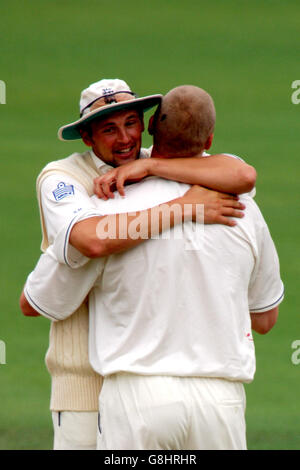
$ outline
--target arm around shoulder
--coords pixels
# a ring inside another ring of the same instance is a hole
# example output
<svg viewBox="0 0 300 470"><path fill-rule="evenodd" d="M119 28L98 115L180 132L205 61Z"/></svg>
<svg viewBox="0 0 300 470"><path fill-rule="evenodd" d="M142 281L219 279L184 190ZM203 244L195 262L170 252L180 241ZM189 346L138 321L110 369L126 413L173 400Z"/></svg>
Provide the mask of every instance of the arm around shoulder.
<svg viewBox="0 0 300 470"><path fill-rule="evenodd" d="M166 158L154 158L148 159L147 164L152 166L148 170L149 174L152 175L174 180L184 183L201 185L218 191L235 194L240 194L250 192L255 186L257 174L255 168L239 159L225 154L216 154L208 157L196 158L174 158L170 159Z"/></svg>
<svg viewBox="0 0 300 470"><path fill-rule="evenodd" d="M222 194L194 185L181 197L138 212L115 214L88 218L75 223L70 232L69 243L87 258L98 258L128 250L149 239L157 236L165 230L191 220L198 222L198 204L205 205L204 224L221 224L233 226L237 223L230 218L238 218L243 216L244 205L237 201L236 197ZM135 230L136 226L140 227L136 234ZM182 210L173 210L175 206ZM189 207L189 211L185 210Z"/></svg>

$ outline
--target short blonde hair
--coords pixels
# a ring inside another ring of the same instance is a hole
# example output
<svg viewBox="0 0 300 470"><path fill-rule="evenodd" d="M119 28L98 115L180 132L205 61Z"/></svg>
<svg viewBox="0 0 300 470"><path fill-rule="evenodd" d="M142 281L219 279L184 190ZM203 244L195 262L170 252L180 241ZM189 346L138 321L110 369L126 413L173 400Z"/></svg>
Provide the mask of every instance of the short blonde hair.
<svg viewBox="0 0 300 470"><path fill-rule="evenodd" d="M202 89L191 85L183 85L173 89L164 96L161 105L157 111L154 120L154 143L155 147L159 153L177 156L193 156L202 151L209 136L213 133L216 115L214 103L210 95Z"/></svg>

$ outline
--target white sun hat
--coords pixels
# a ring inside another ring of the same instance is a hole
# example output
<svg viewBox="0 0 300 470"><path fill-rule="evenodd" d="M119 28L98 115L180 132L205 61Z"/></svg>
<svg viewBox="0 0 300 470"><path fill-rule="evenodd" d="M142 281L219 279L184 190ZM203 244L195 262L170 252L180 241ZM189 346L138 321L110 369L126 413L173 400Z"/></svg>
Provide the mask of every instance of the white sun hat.
<svg viewBox="0 0 300 470"><path fill-rule="evenodd" d="M133 93L128 85L125 81L117 79L104 79L92 84L87 88L82 91L79 104L80 110L80 119L72 123L62 126L57 133L60 140L73 140L81 138L80 129L82 125L96 118L103 117L109 114L123 110L130 109L135 109L145 111L161 103L162 95L158 94L147 96L139 98L135 93Z"/></svg>

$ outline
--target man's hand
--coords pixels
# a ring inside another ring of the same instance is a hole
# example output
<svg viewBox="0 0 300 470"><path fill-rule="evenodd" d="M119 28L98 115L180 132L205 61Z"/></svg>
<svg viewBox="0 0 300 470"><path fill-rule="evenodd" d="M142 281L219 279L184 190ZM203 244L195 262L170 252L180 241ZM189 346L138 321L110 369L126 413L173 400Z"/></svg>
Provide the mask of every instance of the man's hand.
<svg viewBox="0 0 300 470"><path fill-rule="evenodd" d="M192 215L192 219L196 222L197 213L197 209L196 205L203 204L204 206L204 224L221 224L233 227L238 223L234 220L230 219L230 217L237 218L242 218L244 215L245 204L240 203L237 196L211 190L194 184L185 194L182 198L183 205L191 205Z"/></svg>
<svg viewBox="0 0 300 470"><path fill-rule="evenodd" d="M121 196L125 196L124 186L126 182L131 183L137 182L150 174L149 171L151 162L150 159L140 159L128 163L119 167L113 169L106 173L105 175L94 178L94 193L100 198L106 200L109 198L114 198L113 191L117 190Z"/></svg>

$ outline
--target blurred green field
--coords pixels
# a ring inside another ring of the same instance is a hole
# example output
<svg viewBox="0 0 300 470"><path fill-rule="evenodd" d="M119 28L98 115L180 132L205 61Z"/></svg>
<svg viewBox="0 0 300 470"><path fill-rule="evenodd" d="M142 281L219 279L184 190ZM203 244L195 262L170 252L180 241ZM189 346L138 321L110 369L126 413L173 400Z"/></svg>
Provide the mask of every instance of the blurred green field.
<svg viewBox="0 0 300 470"><path fill-rule="evenodd" d="M86 86L103 77L125 79L139 95L166 92L174 86L188 83L203 87L214 96L217 110L217 124L213 152L234 152L258 169L257 199L268 223L280 257L282 277L286 288L286 297L280 308L280 317L273 331L264 336L255 335L257 358L257 372L254 382L246 387L247 401L248 449L300 449L300 407L299 403L300 367L291 363L292 341L300 339L299 320L299 241L300 237L299 204L300 146L299 138L300 106L291 103L291 83L300 78L300 5L298 0L213 0L209 2L200 0L172 0L144 2L115 0L112 4L98 0L11 0L7 2L0 0L1 22L0 80L6 82L6 104L0 104L1 140L1 181L0 188L2 204L1 231L2 261L0 265L1 285L0 339L6 344L6 364L0 365L0 449L52 449L52 428L49 410L50 379L44 365L44 357L48 342L49 322L42 318L25 319L19 311L18 300L25 278L38 260L41 237L35 191L35 177L45 163L82 149L84 144L59 142L56 136L58 127L77 118L79 93ZM144 144L149 146L151 139L145 133Z"/></svg>

